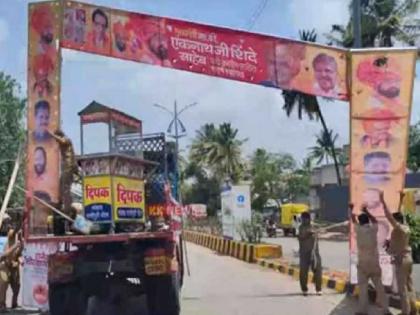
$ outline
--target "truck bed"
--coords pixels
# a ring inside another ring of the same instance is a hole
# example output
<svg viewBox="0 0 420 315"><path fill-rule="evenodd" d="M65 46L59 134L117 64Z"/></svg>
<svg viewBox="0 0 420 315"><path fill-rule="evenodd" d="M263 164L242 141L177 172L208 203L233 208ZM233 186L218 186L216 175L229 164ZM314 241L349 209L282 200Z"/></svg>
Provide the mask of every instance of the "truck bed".
<svg viewBox="0 0 420 315"><path fill-rule="evenodd" d="M45 236L31 236L25 240L29 243L33 242L56 243L86 244L93 243L123 242L132 240L151 239L165 239L167 238L172 239L173 235L173 231L167 231L163 232L145 232L125 233L109 234L87 235L71 235L55 236L51 235Z"/></svg>

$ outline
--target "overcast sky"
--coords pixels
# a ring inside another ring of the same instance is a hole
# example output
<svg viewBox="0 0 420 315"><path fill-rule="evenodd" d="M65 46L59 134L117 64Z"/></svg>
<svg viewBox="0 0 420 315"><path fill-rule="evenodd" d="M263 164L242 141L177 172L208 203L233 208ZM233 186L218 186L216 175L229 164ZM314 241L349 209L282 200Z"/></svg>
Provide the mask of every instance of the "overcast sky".
<svg viewBox="0 0 420 315"><path fill-rule="evenodd" d="M314 145L315 134L321 129L320 123L287 118L282 108L283 102L280 91L263 87L185 72L66 50L63 55L62 92L62 113L64 130L72 136L78 149L79 143L79 124L76 113L93 100L131 113L144 121L144 133L165 131L169 122L169 115L151 105L156 102L171 109L176 99L180 107L195 102L199 104L183 114L182 119L188 130L188 137L181 139L182 148L187 146L198 128L205 123L231 122L239 131L239 138L249 138L244 148L247 155L260 146L274 152L291 152L299 161L308 153L307 148ZM319 35L327 32L333 23L345 23L348 18L348 0L292 0L268 0L260 15L255 20L255 14L265 0L223 0L201 1L199 6L197 0L91 0L86 2L127 10L215 25L247 30L252 25L252 31L284 37L297 38L299 30L315 28ZM27 15L27 0L0 0L0 70L15 77L26 91ZM349 121L348 102L322 102L322 108L329 127L339 134L339 145L348 143ZM420 79L415 81L415 92L412 121L420 120Z"/></svg>

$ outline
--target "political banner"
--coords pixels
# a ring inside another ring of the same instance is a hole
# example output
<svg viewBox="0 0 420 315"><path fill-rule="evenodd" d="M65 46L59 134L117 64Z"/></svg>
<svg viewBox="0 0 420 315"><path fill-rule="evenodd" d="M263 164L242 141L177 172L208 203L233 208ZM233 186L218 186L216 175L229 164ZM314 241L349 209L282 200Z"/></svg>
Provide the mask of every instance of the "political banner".
<svg viewBox="0 0 420 315"><path fill-rule="evenodd" d="M39 244L41 243L27 243L24 248L23 255L23 260L24 264L23 266L22 283L25 283L22 287L22 298L23 306L32 308L36 308L44 311L48 311L48 255L55 253L58 249L57 244L47 243Z"/></svg>
<svg viewBox="0 0 420 315"><path fill-rule="evenodd" d="M29 4L28 76L28 108L27 112L28 136L27 154L28 158L26 173L26 188L30 196L35 196L48 203L57 203L59 186L59 159L57 143L51 135L59 126L60 116L59 100L60 94L60 52L59 48L60 6L57 1ZM29 216L29 229L31 234L42 235L47 234L47 218L50 212L48 208L34 200L32 205L33 209Z"/></svg>
<svg viewBox="0 0 420 315"><path fill-rule="evenodd" d="M390 211L397 211L399 206L399 193L404 187L406 164L409 125L412 97L412 89L415 65L416 51L411 49L403 50L390 50L378 49L370 51L364 51L358 50L352 51L351 62L351 164L350 169L351 175L350 186L351 198L355 211L359 213L362 205L366 205L371 214L377 217L379 228L377 236L384 285L390 285L392 281L392 271L391 260L385 249L385 242L389 239L392 228L385 217L384 209L380 201L380 193L384 192L385 200ZM357 246L355 238L354 228L352 226L350 240L352 282L357 281L355 264L357 264Z"/></svg>
<svg viewBox="0 0 420 315"><path fill-rule="evenodd" d="M347 100L348 96L346 80L347 51L342 49L285 39L264 35L178 20L100 7L82 3L65 1L61 47L154 65L256 84L268 87L299 91L310 94L336 99Z"/></svg>

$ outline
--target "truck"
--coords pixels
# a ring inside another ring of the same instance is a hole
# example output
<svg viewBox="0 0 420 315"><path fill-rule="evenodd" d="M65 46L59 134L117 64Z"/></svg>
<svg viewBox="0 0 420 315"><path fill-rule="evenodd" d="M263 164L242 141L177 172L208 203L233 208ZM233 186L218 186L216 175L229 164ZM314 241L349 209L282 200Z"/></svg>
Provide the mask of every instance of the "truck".
<svg viewBox="0 0 420 315"><path fill-rule="evenodd" d="M296 222L299 222L301 213L308 211L309 207L305 204L287 203L289 204L282 204L280 208L280 222L279 226L283 231L284 236L288 236L290 232L294 237L297 233L295 225Z"/></svg>
<svg viewBox="0 0 420 315"><path fill-rule="evenodd" d="M83 200L83 216L93 225L92 233L84 235L63 229L58 215L54 215L53 224L54 235L29 236L32 242L51 242L57 245L58 251L48 256L48 288L49 310L51 315L80 315L87 314L92 305L106 304L110 306L127 305L132 300L147 300L148 315L180 315L179 293L183 283L184 268L181 217L181 206L172 196L173 183L168 179L175 173L173 156L163 134L142 135L141 122L132 116L96 102L93 102L79 113L81 125L81 153L77 158L82 174ZM84 154L83 125L99 121L108 123L109 132L109 152Z"/></svg>

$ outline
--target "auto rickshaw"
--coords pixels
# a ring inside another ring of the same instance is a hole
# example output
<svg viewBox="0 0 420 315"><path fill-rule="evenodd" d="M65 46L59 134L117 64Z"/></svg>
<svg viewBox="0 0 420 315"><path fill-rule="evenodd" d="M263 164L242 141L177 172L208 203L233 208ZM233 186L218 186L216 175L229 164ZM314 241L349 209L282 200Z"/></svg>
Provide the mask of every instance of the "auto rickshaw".
<svg viewBox="0 0 420 315"><path fill-rule="evenodd" d="M279 227L283 230L284 236L288 236L291 233L295 237L297 233L297 228L295 223L300 220L300 215L304 212L309 211L309 206L305 204L288 203L281 205L280 210L280 222Z"/></svg>

